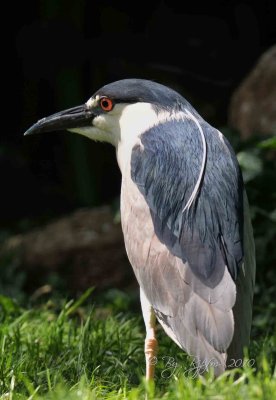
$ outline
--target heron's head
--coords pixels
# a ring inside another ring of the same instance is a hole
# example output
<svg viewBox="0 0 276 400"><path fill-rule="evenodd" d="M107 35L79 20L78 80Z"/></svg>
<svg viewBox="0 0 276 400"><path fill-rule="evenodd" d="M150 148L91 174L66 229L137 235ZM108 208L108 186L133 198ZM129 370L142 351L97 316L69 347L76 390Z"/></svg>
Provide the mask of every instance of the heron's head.
<svg viewBox="0 0 276 400"><path fill-rule="evenodd" d="M161 112L170 113L179 108L184 100L177 92L165 86L151 81L139 79L125 79L107 85L98 90L85 104L62 111L42 119L32 126L24 135L61 130L68 130L88 137L94 140L108 142L116 146L122 141L136 136L153 125L159 122Z"/></svg>

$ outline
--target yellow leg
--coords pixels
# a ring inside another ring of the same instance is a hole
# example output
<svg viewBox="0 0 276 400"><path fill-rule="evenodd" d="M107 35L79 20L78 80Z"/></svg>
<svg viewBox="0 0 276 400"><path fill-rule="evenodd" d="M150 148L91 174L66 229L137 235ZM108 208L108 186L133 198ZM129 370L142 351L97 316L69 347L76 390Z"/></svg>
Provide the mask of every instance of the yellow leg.
<svg viewBox="0 0 276 400"><path fill-rule="evenodd" d="M156 319L153 308L143 293L142 289L140 289L140 297L143 315L144 320L146 329L145 349L146 369L146 380L148 381L154 379L155 366L157 362L157 341L155 335L155 331Z"/></svg>
<svg viewBox="0 0 276 400"><path fill-rule="evenodd" d="M157 351L157 345L158 345L157 341L155 337L151 337L153 338L146 338L145 341L145 348L146 368L146 379L147 381L155 379L154 378L155 366L157 362L157 357L156 359ZM153 335L154 333L154 328L153 330Z"/></svg>

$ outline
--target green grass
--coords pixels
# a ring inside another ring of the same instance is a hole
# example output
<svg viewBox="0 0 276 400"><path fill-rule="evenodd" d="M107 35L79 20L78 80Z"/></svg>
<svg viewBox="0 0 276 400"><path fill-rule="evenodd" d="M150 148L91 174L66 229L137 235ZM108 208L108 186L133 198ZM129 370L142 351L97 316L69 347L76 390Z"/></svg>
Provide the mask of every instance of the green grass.
<svg viewBox="0 0 276 400"><path fill-rule="evenodd" d="M147 386L143 378L144 370L144 327L140 313L127 311L131 303L125 294L113 293L113 302L107 299L104 304L84 304L91 291L87 291L79 300L66 302L52 299L23 309L8 297L0 296L0 399L14 400L19 399L84 399L144 399L146 391L149 399L263 399L276 399L276 380L275 359L276 333L259 338L251 344L249 360L254 358L254 367L245 366L237 376L237 370L226 373L214 380L211 374L204 377L193 377L187 372L191 366L191 361L188 356L172 343L160 329L158 335L160 343L156 374L156 386Z"/></svg>

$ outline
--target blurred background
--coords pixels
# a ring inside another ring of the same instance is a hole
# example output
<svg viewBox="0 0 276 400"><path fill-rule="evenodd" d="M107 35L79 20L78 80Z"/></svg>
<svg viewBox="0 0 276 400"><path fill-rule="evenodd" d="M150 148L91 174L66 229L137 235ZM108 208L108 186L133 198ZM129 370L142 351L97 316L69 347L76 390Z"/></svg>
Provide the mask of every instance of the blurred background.
<svg viewBox="0 0 276 400"><path fill-rule="evenodd" d="M146 3L94 1L39 0L7 5L11 8L3 16L9 23L4 38L7 50L3 58L9 71L1 76L9 84L5 100L6 110L2 115L2 126L0 144L0 179L1 183L0 212L0 292L23 300L27 296L36 296L56 290L73 295L93 285L100 292L115 288L137 293L137 285L125 255L119 219L120 175L113 148L67 132L52 133L23 138L24 131L39 119L63 109L81 104L103 85L118 79L133 77L151 79L167 85L181 92L204 117L227 136L237 152L242 168L251 206L257 249L258 272L256 289L257 307L262 307L264 311L258 323L262 326L267 324L276 307L271 298L276 289L275 250L276 216L275 136L276 94L275 17L271 1L217 1L201 3L193 2L152 1Z"/></svg>

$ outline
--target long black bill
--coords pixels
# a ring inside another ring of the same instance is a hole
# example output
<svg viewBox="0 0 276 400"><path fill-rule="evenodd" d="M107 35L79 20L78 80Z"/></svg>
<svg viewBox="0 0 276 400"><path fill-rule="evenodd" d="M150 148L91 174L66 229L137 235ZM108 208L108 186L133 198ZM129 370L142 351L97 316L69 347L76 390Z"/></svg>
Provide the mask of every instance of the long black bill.
<svg viewBox="0 0 276 400"><path fill-rule="evenodd" d="M24 134L24 136L32 134L48 132L58 130L66 130L72 128L76 128L86 126L91 126L91 122L95 116L87 106L86 104L79 106L65 110L44 118L40 120L28 129Z"/></svg>

